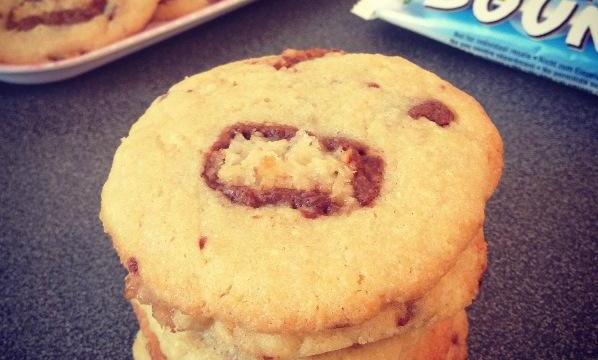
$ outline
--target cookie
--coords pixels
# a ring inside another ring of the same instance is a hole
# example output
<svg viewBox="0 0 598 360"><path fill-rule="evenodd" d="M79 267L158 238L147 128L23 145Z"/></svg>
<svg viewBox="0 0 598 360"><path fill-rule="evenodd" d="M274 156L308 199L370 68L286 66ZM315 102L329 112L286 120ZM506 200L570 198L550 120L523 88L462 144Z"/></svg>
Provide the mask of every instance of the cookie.
<svg viewBox="0 0 598 360"><path fill-rule="evenodd" d="M158 7L154 15L154 19L158 21L164 21L174 19L192 12L203 8L208 6L213 3L217 2L219 0L160 0Z"/></svg>
<svg viewBox="0 0 598 360"><path fill-rule="evenodd" d="M235 62L183 80L154 102L121 143L102 193L101 219L123 263L130 270L128 295L150 305L161 324L178 328L176 317L198 329L215 323L234 328L243 334L271 334L275 341L284 338L287 345L275 349L298 351L306 336L359 327L393 307L400 313L429 291L450 271L482 228L485 203L496 186L502 170L502 144L498 132L482 108L473 98L428 72L401 58L314 49L306 51L289 50L280 55ZM296 356L292 354L251 354L258 356ZM214 337L219 349L225 335ZM266 346L272 337L258 336Z"/></svg>
<svg viewBox="0 0 598 360"><path fill-rule="evenodd" d="M363 360L367 359L378 360L458 360L467 358L467 347L466 342L468 330L467 315L463 310L456 314L402 336L398 336L363 346L356 345L346 349L306 358L310 360ZM159 324L154 321L146 320L148 316L139 305L135 305L135 311L141 325L133 346L133 359L138 360L188 359L221 360L228 358L218 354L208 347L202 344L200 340L187 338L178 333L171 333L160 328ZM232 358L245 360L241 356Z"/></svg>
<svg viewBox="0 0 598 360"><path fill-rule="evenodd" d="M467 346L468 324L466 312L463 310L454 315L402 336L398 336L363 346L357 346L308 358L314 360L439 360L462 360L467 359Z"/></svg>
<svg viewBox="0 0 598 360"><path fill-rule="evenodd" d="M448 317L469 305L477 293L479 282L486 266L486 244L481 233L464 251L453 268L432 288L415 301L405 306L401 304L391 304L374 318L360 325L349 327L344 327L308 334L268 334L252 332L242 328L215 321L202 327L186 330L190 337L201 338L204 344L209 344L215 351L223 356L234 354L238 357L261 360L263 356L290 359L324 353L358 345L371 343L394 336L405 334L440 318ZM185 329L185 320L178 314L174 328Z"/></svg>
<svg viewBox="0 0 598 360"><path fill-rule="evenodd" d="M157 6L158 0L75 0L71 1L41 0L34 1L24 0L8 0L0 2L0 62L19 64L48 62L79 55L104 46L121 39L142 29L151 18Z"/></svg>

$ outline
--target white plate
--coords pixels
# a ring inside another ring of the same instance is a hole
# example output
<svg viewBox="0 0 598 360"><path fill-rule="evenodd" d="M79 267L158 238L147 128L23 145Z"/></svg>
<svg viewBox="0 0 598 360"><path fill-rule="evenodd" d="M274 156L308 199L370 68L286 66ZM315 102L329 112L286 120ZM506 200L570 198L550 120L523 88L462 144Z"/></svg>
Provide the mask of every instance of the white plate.
<svg viewBox="0 0 598 360"><path fill-rule="evenodd" d="M242 6L254 0L223 0L207 7L173 20L165 22L153 22L140 32L102 48L94 50L83 55L53 62L29 65L12 65L0 64L0 81L22 84L38 84L52 82L70 78L91 70L158 42L173 36L190 28L208 21Z"/></svg>

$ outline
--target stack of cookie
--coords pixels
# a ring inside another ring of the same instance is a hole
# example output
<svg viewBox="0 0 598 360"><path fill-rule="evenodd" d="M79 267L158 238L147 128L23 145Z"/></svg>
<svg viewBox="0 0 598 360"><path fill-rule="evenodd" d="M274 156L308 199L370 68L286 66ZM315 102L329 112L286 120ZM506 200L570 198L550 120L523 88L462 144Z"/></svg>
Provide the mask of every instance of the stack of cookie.
<svg viewBox="0 0 598 360"><path fill-rule="evenodd" d="M287 50L281 55L235 62L186 79L155 100L120 145L102 195L101 218L128 273L125 292L137 315L141 329L133 348L136 359L462 359L466 357L467 318L464 309L474 300L486 265L486 245L483 233L485 203L497 185L502 169L502 145L500 135L480 105L472 98L434 75L400 58L314 49L305 51Z"/></svg>
<svg viewBox="0 0 598 360"><path fill-rule="evenodd" d="M80 0L68 1L46 0L1 0L0 8L0 63L27 64L54 61L79 55L115 42L141 30L152 20L159 21L170 20L203 8L219 0Z"/></svg>

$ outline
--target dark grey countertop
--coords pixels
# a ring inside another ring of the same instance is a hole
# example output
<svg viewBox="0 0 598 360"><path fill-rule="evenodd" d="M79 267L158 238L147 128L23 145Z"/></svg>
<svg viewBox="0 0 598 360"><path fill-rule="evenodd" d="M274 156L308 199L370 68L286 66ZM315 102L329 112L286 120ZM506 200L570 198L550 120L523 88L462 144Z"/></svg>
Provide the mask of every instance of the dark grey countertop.
<svg viewBox="0 0 598 360"><path fill-rule="evenodd" d="M130 348L137 325L122 293L124 273L98 220L100 190L120 140L153 99L184 77L233 60L279 52L285 48L333 47L355 52L376 52L401 55L434 72L476 97L485 107L502 134L505 145L505 171L499 190L488 205L486 230L491 259L480 297L471 308L470 358L475 359L559 359L598 358L598 258L598 97L474 57L380 21L366 22L348 13L355 0L329 1L263 0L130 56L72 80L41 86L0 85L0 358L129 358Z"/></svg>

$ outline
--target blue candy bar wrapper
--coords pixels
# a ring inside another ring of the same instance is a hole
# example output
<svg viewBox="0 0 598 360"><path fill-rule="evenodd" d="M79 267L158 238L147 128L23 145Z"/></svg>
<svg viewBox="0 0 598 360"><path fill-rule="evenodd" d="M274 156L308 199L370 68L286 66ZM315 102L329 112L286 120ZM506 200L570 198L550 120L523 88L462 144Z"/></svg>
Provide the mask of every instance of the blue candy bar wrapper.
<svg viewBox="0 0 598 360"><path fill-rule="evenodd" d="M484 58L488 59L566 84L583 89L598 95L598 0L416 0L361 0L352 9L353 13L367 20L378 18Z"/></svg>

